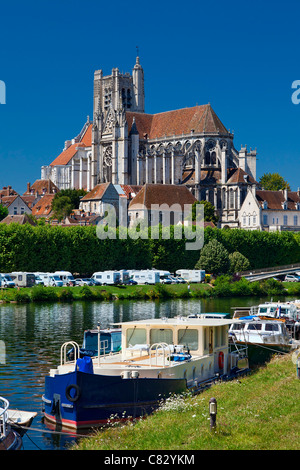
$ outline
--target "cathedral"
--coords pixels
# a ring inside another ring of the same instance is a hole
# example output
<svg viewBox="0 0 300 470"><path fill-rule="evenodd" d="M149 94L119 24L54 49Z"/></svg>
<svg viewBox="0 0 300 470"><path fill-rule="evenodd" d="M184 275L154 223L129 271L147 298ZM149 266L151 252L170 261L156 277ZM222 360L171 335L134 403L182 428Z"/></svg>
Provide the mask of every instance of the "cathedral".
<svg viewBox="0 0 300 470"><path fill-rule="evenodd" d="M104 76L101 69L94 72L93 120L88 119L78 136L65 142L65 147L49 166L43 166L41 170L41 179L49 179L60 189L75 188L89 191L101 183L110 182L115 185L139 185L152 184L185 185L198 200L208 200L215 206L220 226L238 227L239 223L239 210L246 196L248 189L256 185L256 150L247 150L246 146L237 151L233 142L234 135L223 124L209 104L202 105L154 114L145 114L144 72L138 57L131 73L120 73L117 67L113 69L111 75Z"/></svg>

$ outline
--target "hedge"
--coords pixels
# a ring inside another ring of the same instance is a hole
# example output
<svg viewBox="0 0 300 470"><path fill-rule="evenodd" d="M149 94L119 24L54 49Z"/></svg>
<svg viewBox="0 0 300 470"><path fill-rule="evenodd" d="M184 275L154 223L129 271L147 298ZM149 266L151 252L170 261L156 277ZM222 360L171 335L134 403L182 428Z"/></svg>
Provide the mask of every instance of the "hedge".
<svg viewBox="0 0 300 470"><path fill-rule="evenodd" d="M95 226L64 227L43 225L37 226L12 224L10 225L0 224L0 272L25 271L29 272L65 270L82 275L90 275L94 272L111 269L149 269L153 267L174 272L180 268L193 269L200 256L200 250L186 250L186 238L176 239L172 226L170 239L162 239L161 230L159 239L151 239L146 232L145 238L134 238L119 239L117 234L115 239L108 238L101 240L97 237ZM204 243L207 244L209 240L216 239L223 244L229 253L239 252L249 260L252 269L282 265L300 262L300 234L289 232L273 233L235 229L214 229L207 227L204 234Z"/></svg>

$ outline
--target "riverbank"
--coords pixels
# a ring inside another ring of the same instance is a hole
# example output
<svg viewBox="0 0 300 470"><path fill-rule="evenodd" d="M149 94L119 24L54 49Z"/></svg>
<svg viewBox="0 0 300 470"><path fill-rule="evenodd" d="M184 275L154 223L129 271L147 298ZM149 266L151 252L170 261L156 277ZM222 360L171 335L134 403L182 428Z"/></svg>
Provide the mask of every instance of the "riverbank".
<svg viewBox="0 0 300 470"><path fill-rule="evenodd" d="M277 356L269 363L248 376L229 382L218 384L194 397L179 397L168 401L161 409L150 416L133 424L118 425L98 432L92 436L83 439L72 449L77 450L183 450L299 450L300 415L299 380L296 376L296 367L290 355ZM215 432L210 431L209 401L212 396L217 400L218 409Z"/></svg>
<svg viewBox="0 0 300 470"><path fill-rule="evenodd" d="M26 288L0 289L0 303L58 302L87 301L100 300L98 301L119 300L153 300L157 299L164 300L169 299L200 298L213 298L249 296L257 296L259 297L271 295L282 296L300 296L300 283L284 283L271 279L259 282L250 282L244 279L234 282L227 276L221 276L215 280L214 285L205 283L199 284L180 284L164 285L160 284L152 285L118 286L91 286L61 287L49 287L37 286L30 288Z"/></svg>

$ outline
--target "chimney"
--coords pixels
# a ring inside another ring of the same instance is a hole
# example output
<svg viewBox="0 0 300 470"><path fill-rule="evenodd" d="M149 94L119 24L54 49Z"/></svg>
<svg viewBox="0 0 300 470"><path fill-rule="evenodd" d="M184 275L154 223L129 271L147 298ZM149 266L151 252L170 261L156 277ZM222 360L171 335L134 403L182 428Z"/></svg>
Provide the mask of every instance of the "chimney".
<svg viewBox="0 0 300 470"><path fill-rule="evenodd" d="M30 193L30 182L28 182L27 185L27 193Z"/></svg>
<svg viewBox="0 0 300 470"><path fill-rule="evenodd" d="M12 190L11 186L7 186L7 196L10 196L11 188Z"/></svg>
<svg viewBox="0 0 300 470"><path fill-rule="evenodd" d="M288 200L288 191L286 187L284 190L284 199L286 203Z"/></svg>

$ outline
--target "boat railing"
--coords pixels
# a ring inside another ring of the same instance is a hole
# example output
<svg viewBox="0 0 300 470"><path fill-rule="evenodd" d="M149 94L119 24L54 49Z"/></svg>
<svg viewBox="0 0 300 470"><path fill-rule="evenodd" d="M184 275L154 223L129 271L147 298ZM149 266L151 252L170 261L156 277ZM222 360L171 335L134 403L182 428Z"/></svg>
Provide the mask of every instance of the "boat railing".
<svg viewBox="0 0 300 470"><path fill-rule="evenodd" d="M69 342L65 342L61 347L61 365L63 365L67 363L68 362L76 362L79 357L80 353L80 349L78 344L76 342L72 341L67 341ZM68 357L67 352L68 354L67 348L69 345L72 346L72 347L74 351L74 360L68 360Z"/></svg>
<svg viewBox="0 0 300 470"><path fill-rule="evenodd" d="M8 410L9 406L9 401L6 399L0 396L0 438L5 437L6 437L7 433Z"/></svg>
<svg viewBox="0 0 300 470"><path fill-rule="evenodd" d="M150 366L154 365L158 366L169 366L170 364L170 357L171 353L170 346L166 343L155 343L150 346L149 354ZM159 365L159 358L161 358L162 356L162 364L160 363Z"/></svg>

